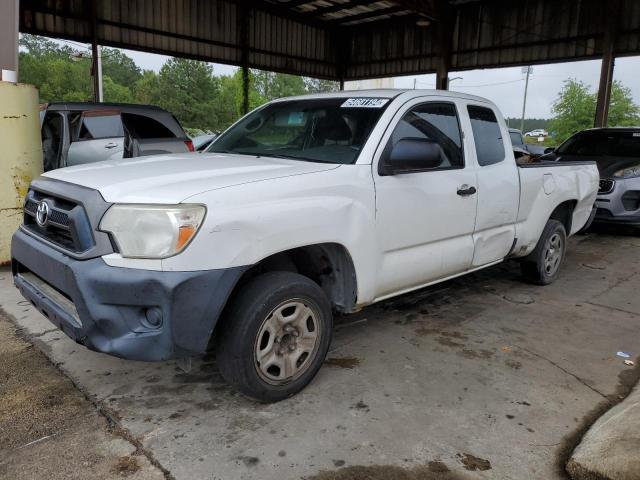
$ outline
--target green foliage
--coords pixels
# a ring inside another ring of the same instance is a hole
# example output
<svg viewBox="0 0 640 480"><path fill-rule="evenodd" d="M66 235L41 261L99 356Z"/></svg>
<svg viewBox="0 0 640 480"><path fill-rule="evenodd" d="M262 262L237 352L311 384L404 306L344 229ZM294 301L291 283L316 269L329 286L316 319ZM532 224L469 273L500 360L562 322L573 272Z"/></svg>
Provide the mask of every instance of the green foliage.
<svg viewBox="0 0 640 480"><path fill-rule="evenodd" d="M552 110L555 116L550 123L550 132L559 144L576 132L593 127L596 103L595 95L589 91L589 87L584 82L573 79L565 81L562 89L553 105Z"/></svg>
<svg viewBox="0 0 640 480"><path fill-rule="evenodd" d="M261 97L266 101L289 96L301 95L307 93L303 77L258 70L252 70L250 73L250 83L258 94Z"/></svg>
<svg viewBox="0 0 640 480"><path fill-rule="evenodd" d="M550 123L550 130L557 143L561 143L576 132L593 127L596 109L597 93L590 92L589 87L583 82L572 79L566 81L553 106L554 117ZM612 87L612 93L609 111L608 127L621 126L630 126L640 124L640 107L634 104L630 89L624 86L618 81L614 81Z"/></svg>
<svg viewBox="0 0 640 480"><path fill-rule="evenodd" d="M213 76L213 68L207 63L181 58L171 58L163 66L158 75L157 91L153 93L157 105L173 113L185 127L195 127L211 129L218 128L219 120L217 109L218 98L220 83L219 78Z"/></svg>
<svg viewBox="0 0 640 480"><path fill-rule="evenodd" d="M108 76L103 76L103 97L105 102L124 103L132 103L134 98L131 89L122 85L117 83Z"/></svg>
<svg viewBox="0 0 640 480"><path fill-rule="evenodd" d="M609 109L608 126L638 126L640 123L640 106L634 104L632 94L630 88L624 86L618 81L614 81L612 88L612 94Z"/></svg>
<svg viewBox="0 0 640 480"><path fill-rule="evenodd" d="M129 88L137 82L142 76L141 69L135 64L134 60L129 57L121 51L117 49L107 48L102 48L101 52L102 62L102 70L103 74L109 77L117 84Z"/></svg>
<svg viewBox="0 0 640 480"><path fill-rule="evenodd" d="M92 90L90 74L90 59L74 57L75 51L66 46L60 46L56 43L41 37L24 34L20 40L20 46L27 51L21 51L19 55L19 81L33 84L39 89L41 102L62 101L84 101L92 98Z"/></svg>
<svg viewBox="0 0 640 480"><path fill-rule="evenodd" d="M317 93L334 92L339 90L339 83L334 81L321 79L309 78L307 76L304 80L307 92L312 93Z"/></svg>

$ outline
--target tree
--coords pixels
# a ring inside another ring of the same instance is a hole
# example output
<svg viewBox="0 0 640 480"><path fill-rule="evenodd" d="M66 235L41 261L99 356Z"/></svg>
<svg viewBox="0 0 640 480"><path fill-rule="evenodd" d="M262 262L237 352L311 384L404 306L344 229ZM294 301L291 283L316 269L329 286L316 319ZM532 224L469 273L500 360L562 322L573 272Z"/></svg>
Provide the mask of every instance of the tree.
<svg viewBox="0 0 640 480"><path fill-rule="evenodd" d="M123 85L121 85L115 82L108 76L103 76L103 98L105 102L126 103L132 103L134 99L131 89Z"/></svg>
<svg viewBox="0 0 640 480"><path fill-rule="evenodd" d="M159 73L158 80L158 90L157 104L171 112L177 117L184 126L193 128L216 129L219 122L216 111L216 103L219 90L219 78L212 75L213 71L211 65L203 62L181 58L171 58L164 64Z"/></svg>
<svg viewBox="0 0 640 480"><path fill-rule="evenodd" d="M595 114L595 95L589 92L589 88L584 82L570 79L565 81L562 89L552 108L552 112L555 116L550 122L551 133L559 143L565 140L574 133L593 126Z"/></svg>
<svg viewBox="0 0 640 480"><path fill-rule="evenodd" d="M583 82L572 79L566 81L552 109L555 116L550 122L550 128L553 136L560 143L576 132L593 127L597 100L597 94L589 92L589 87ZM631 126L640 123L640 108L633 101L630 89L624 86L618 81L613 81L612 92L609 110L608 126L612 127L619 126Z"/></svg>
<svg viewBox="0 0 640 480"><path fill-rule="evenodd" d="M619 81L614 81L612 88L612 94L609 109L608 126L637 126L640 122L640 107L634 103L630 88L626 87Z"/></svg>
<svg viewBox="0 0 640 480"><path fill-rule="evenodd" d="M91 76L91 61L86 50L77 50L39 36L25 34L20 37L19 74L21 82L33 84L38 88L41 102L62 101L91 101L93 97L93 88ZM130 57L116 49L104 48L102 52L103 76L103 92L105 101L122 102L134 102L133 86L143 77L140 69Z"/></svg>
<svg viewBox="0 0 640 480"><path fill-rule="evenodd" d="M159 87L160 85L158 76L153 70L145 70L135 84L133 88L135 102L145 104L157 104L159 96Z"/></svg>
<svg viewBox="0 0 640 480"><path fill-rule="evenodd" d="M334 81L321 79L311 78L306 77L304 80L305 87L308 93L317 93L334 92L339 90L339 83Z"/></svg>
<svg viewBox="0 0 640 480"><path fill-rule="evenodd" d="M301 95L307 92L305 83L302 77L298 76L258 70L251 70L251 80L252 86L257 92L266 101L289 96Z"/></svg>
<svg viewBox="0 0 640 480"><path fill-rule="evenodd" d="M141 69L135 64L134 60L118 49L106 48L102 48L102 68L103 74L111 78L114 82L130 89L142 76Z"/></svg>

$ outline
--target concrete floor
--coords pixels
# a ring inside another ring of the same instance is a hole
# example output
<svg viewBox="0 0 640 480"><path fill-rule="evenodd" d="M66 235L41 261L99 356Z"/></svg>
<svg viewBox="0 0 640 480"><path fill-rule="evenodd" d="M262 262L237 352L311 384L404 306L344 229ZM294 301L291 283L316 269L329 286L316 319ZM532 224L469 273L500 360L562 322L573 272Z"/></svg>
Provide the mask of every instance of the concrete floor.
<svg viewBox="0 0 640 480"><path fill-rule="evenodd" d="M91 352L67 339L17 294L6 271L0 274L0 306L17 320L34 342L78 385L142 443L148 453L177 479L294 479L354 465L395 465L409 468L440 461L463 478L540 479L563 478L558 457L597 404L616 394L619 383L630 370L615 353L623 349L637 355L640 343L640 237L620 232L616 235L602 233L573 238L560 279L548 288L522 283L517 264L510 263L370 307L355 315L339 319L327 364L308 388L292 399L272 405L260 405L237 394L223 382L212 359L196 360L190 373L184 373L172 362L157 364L128 362Z"/></svg>

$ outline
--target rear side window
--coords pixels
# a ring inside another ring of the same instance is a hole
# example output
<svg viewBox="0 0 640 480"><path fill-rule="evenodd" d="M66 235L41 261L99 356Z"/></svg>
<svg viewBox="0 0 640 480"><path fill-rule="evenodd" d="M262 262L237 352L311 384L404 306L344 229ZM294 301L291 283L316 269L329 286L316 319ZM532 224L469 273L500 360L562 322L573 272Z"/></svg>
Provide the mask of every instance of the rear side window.
<svg viewBox="0 0 640 480"><path fill-rule="evenodd" d="M78 140L85 140L120 137L124 136L121 118L119 113L113 113L91 112L83 114L82 122L78 136Z"/></svg>
<svg viewBox="0 0 640 480"><path fill-rule="evenodd" d="M486 166L498 163L505 159L505 151L501 131L498 122L494 113L491 109L472 105L468 105L468 110L471 122L474 139L478 162L480 166Z"/></svg>
<svg viewBox="0 0 640 480"><path fill-rule="evenodd" d="M456 168L464 168L464 162L460 129L456 109L453 104L445 103L424 103L411 108L398 123L391 136L391 146L395 145L398 141L404 138L423 138L435 141L439 144L442 150L442 165L437 169Z"/></svg>
<svg viewBox="0 0 640 480"><path fill-rule="evenodd" d="M640 131L636 132L632 131L618 131L595 130L591 131L583 131L571 137L557 149L557 153L568 155L593 156L640 157Z"/></svg>
<svg viewBox="0 0 640 480"><path fill-rule="evenodd" d="M510 132L509 134L511 139L512 145L522 145L525 143L524 142L520 133L516 132Z"/></svg>
<svg viewBox="0 0 640 480"><path fill-rule="evenodd" d="M174 133L164 125L155 119L141 115L129 113L122 113L122 120L127 130L132 137L139 139L173 138L175 138Z"/></svg>

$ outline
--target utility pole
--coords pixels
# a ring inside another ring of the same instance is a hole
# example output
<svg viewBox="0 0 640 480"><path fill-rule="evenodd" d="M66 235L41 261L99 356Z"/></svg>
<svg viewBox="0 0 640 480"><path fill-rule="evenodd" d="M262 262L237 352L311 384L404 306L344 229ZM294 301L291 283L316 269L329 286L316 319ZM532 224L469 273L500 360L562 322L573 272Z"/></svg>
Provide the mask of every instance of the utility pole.
<svg viewBox="0 0 640 480"><path fill-rule="evenodd" d="M522 72L526 74L525 86L523 104L521 120L520 129L524 133L524 121L525 117L526 105L528 89L529 77L533 70L532 66L522 67Z"/></svg>
<svg viewBox="0 0 640 480"><path fill-rule="evenodd" d="M93 51L92 57L96 59L93 63L94 87L97 91L97 94L94 93L94 98L95 96L97 102L103 102L103 86L102 69L101 48L98 44Z"/></svg>

